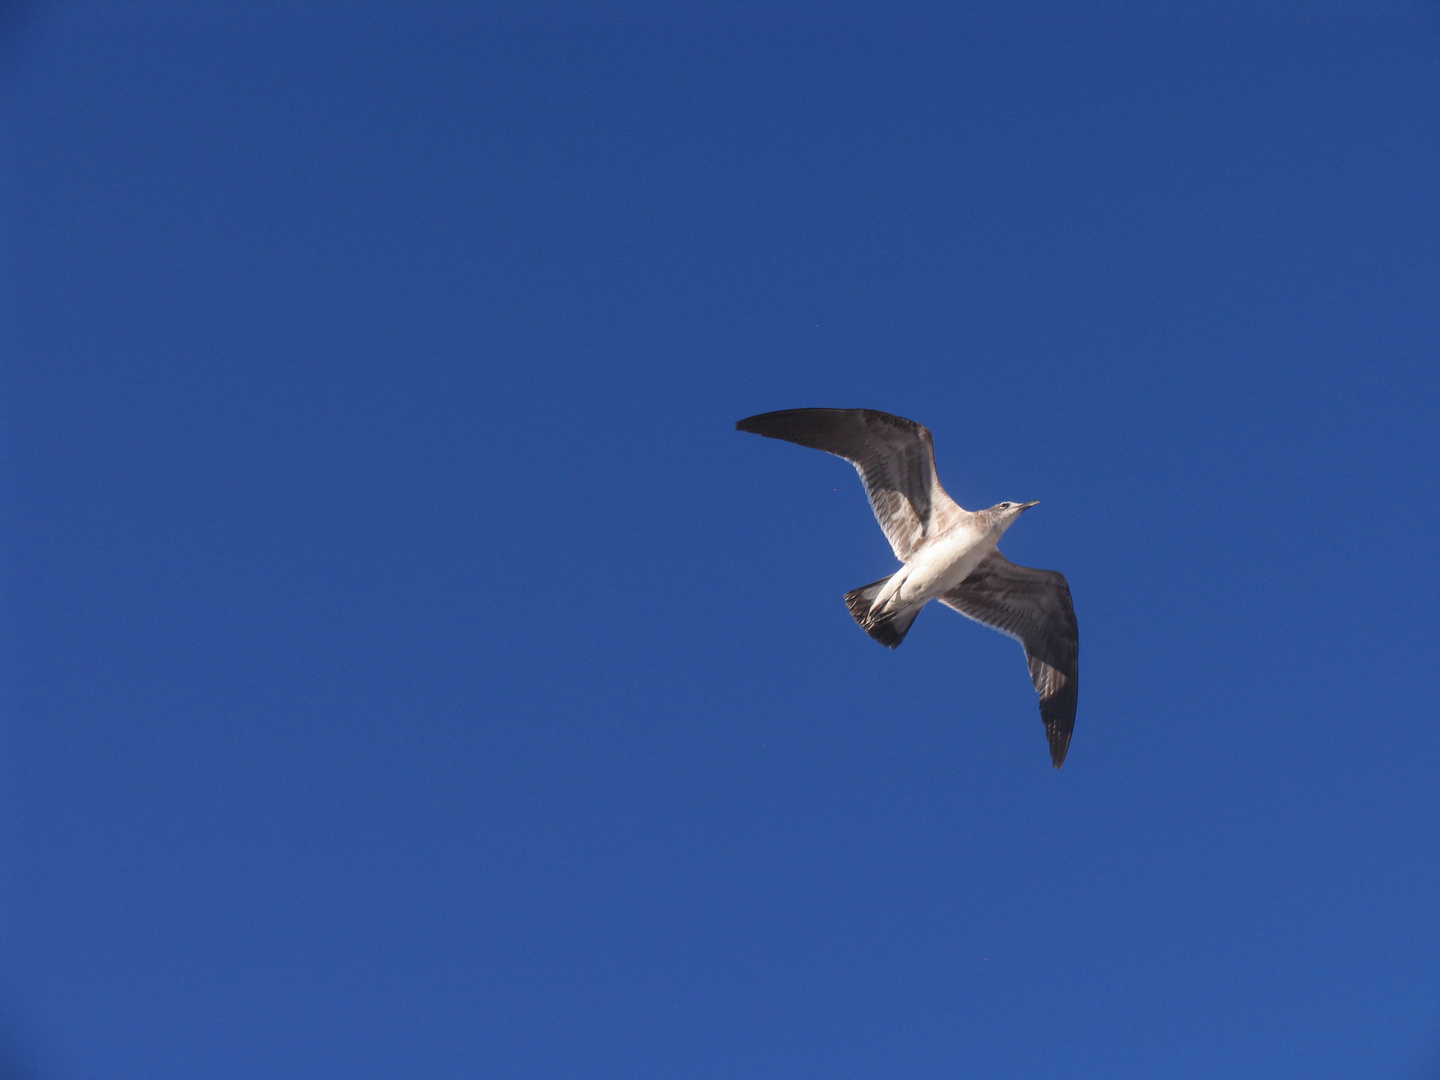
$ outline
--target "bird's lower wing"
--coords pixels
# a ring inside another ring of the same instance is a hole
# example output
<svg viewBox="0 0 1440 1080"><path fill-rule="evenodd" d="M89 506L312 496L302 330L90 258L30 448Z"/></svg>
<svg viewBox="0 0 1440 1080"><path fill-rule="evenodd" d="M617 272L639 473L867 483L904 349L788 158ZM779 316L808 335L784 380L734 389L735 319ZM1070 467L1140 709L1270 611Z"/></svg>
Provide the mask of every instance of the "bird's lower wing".
<svg viewBox="0 0 1440 1080"><path fill-rule="evenodd" d="M964 615L1019 640L1025 649L1055 767L1063 765L1073 729L1078 697L1078 629L1067 581L1059 572L1021 567L1006 560L997 549L987 556L966 580L940 597L941 601Z"/></svg>

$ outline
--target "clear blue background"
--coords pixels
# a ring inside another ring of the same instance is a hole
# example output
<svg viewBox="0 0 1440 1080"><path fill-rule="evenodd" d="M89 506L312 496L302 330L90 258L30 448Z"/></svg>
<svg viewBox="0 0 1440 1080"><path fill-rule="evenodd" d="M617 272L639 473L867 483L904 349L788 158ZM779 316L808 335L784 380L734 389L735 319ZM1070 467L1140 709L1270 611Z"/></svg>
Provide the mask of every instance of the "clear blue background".
<svg viewBox="0 0 1440 1080"><path fill-rule="evenodd" d="M11 9L3 29L4 470L3 995L12 1063L47 1077L1417 1078L1440 1064L1440 728L1436 714L1440 420L1440 7L1376 4L612 7L64 5ZM840 594L895 567L849 467L828 456L732 431L749 413L810 405L884 408L932 428L943 482L963 506L1041 499L1004 542L1012 559L1068 574L1082 630L1080 711L1066 769L1053 771L1020 649L944 609L927 610L899 652L878 648L848 618Z"/></svg>

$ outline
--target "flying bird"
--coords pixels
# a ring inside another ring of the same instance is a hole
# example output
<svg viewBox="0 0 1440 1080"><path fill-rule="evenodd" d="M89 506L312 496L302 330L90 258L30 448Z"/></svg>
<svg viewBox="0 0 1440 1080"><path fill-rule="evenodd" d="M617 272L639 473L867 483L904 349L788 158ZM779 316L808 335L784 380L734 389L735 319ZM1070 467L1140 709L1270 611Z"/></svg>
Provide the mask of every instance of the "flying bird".
<svg viewBox="0 0 1440 1080"><path fill-rule="evenodd" d="M844 599L851 614L873 639L893 649L900 645L922 607L935 599L966 616L1018 640L1024 647L1055 769L1062 767L1072 734L1078 691L1078 630L1067 580L1060 572L1021 567L1006 560L997 547L1001 535L1035 502L1002 502L985 510L967 511L950 499L937 478L931 432L921 424L881 411L861 409L794 409L761 414L737 422L736 429L829 452L856 466L875 516L902 567L893 574L847 593Z"/></svg>

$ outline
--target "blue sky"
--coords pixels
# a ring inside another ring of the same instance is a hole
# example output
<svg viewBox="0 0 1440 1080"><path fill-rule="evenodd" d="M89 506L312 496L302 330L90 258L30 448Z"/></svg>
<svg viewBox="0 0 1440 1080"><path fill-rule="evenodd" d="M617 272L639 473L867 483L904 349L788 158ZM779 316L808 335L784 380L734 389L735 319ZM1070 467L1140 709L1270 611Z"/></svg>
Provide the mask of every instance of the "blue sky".
<svg viewBox="0 0 1440 1080"><path fill-rule="evenodd" d="M1257 5L29 6L2 23L4 721L0 733L0 988L12 1071L47 1077L1404 1078L1440 1068L1440 735L1434 717L1440 466L1440 10L1429 4ZM1068 575L1081 628L1080 710L1065 770L1053 771L1019 647L941 608L927 609L899 651L881 649L849 620L841 594L895 568L851 470L835 458L732 431L748 414L803 405L883 408L931 427L942 481L963 506L1041 499L1004 541L1011 559Z"/></svg>

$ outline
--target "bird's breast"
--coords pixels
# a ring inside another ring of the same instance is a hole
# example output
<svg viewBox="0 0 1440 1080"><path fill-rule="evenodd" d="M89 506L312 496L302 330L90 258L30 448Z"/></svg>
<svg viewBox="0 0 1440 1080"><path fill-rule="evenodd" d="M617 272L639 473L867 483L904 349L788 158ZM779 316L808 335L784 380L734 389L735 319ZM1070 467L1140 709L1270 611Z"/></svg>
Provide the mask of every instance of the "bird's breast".
<svg viewBox="0 0 1440 1080"><path fill-rule="evenodd" d="M959 528L936 537L916 551L906 565L910 570L899 592L899 600L906 605L924 602L937 597L962 582L996 546L998 536L988 531Z"/></svg>

